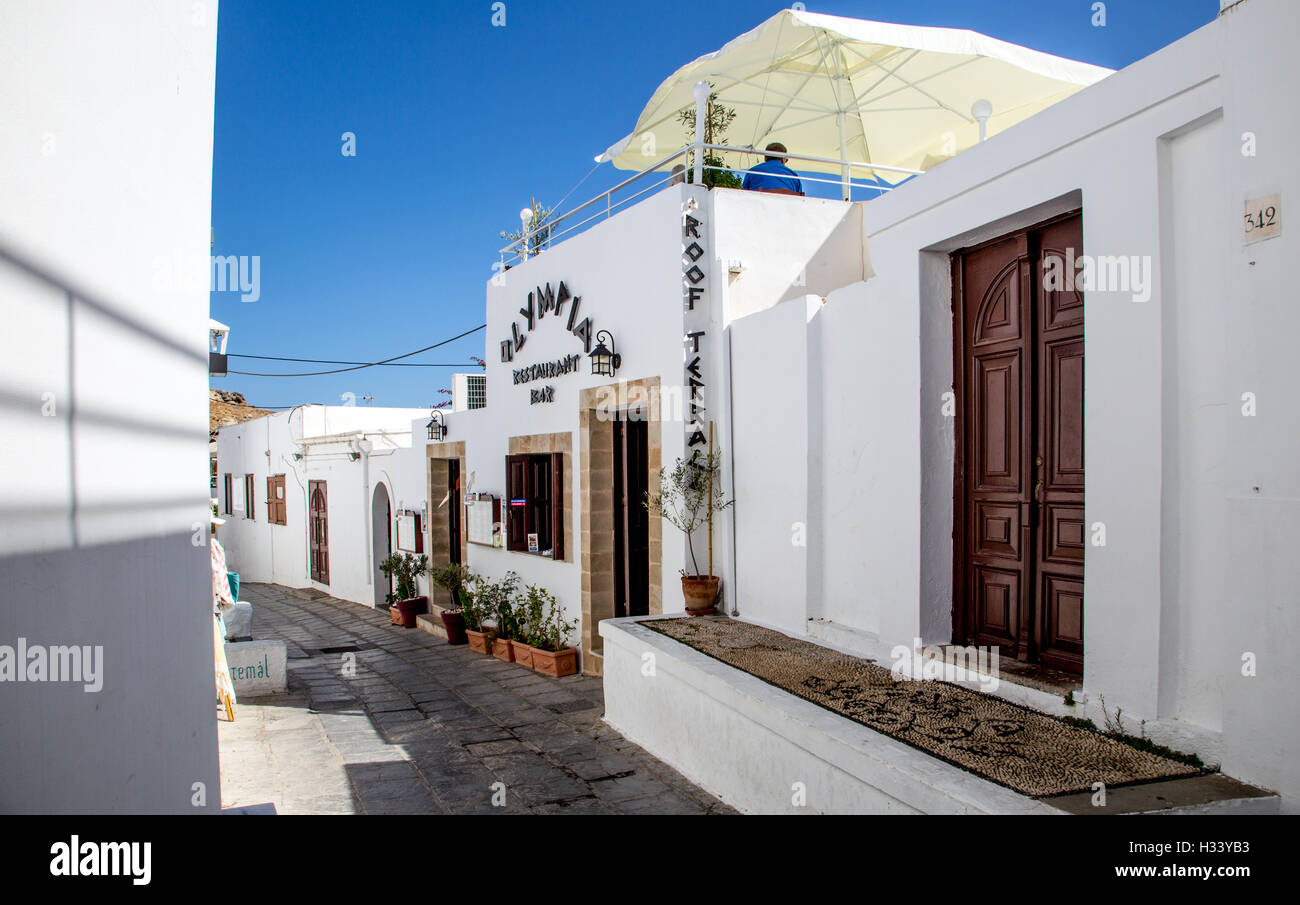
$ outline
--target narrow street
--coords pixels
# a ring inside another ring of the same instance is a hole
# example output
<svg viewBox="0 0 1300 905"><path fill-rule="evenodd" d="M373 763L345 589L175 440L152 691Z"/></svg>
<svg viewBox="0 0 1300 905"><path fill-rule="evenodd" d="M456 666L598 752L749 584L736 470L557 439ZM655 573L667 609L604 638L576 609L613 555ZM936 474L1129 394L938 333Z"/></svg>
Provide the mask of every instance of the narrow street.
<svg viewBox="0 0 1300 905"><path fill-rule="evenodd" d="M378 610L329 597L307 600L271 584L242 585L241 598L254 606L253 634L256 639L283 639L288 647L289 694L240 700L235 723L219 722L223 809L271 803L282 814L411 814L532 813L719 814L733 811L604 724L601 680L581 675L555 680L444 641L422 631L395 626Z"/></svg>

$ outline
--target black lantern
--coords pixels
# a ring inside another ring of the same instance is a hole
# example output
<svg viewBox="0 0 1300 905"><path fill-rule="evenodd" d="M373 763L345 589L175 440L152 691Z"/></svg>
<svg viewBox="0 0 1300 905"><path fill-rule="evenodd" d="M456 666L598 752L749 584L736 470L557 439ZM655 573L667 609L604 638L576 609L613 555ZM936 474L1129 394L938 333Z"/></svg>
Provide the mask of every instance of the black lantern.
<svg viewBox="0 0 1300 905"><path fill-rule="evenodd" d="M427 423L428 433L428 439L436 442L441 441L446 435L446 427L441 411L435 409L431 411L431 420Z"/></svg>
<svg viewBox="0 0 1300 905"><path fill-rule="evenodd" d="M597 347L590 353L593 375L613 376L621 365L621 356L613 350L614 342L608 330L602 330L597 333ZM601 336L608 338L609 345L608 348Z"/></svg>

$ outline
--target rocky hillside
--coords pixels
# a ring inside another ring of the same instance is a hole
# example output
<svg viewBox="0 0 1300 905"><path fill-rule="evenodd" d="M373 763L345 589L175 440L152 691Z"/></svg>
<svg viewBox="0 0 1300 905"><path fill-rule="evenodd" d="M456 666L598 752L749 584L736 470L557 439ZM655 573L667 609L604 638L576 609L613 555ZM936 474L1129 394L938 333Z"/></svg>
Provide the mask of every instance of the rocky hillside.
<svg viewBox="0 0 1300 905"><path fill-rule="evenodd" d="M245 397L239 392L209 388L210 436L214 436L221 427L249 420L274 413L269 410L261 409L247 405Z"/></svg>

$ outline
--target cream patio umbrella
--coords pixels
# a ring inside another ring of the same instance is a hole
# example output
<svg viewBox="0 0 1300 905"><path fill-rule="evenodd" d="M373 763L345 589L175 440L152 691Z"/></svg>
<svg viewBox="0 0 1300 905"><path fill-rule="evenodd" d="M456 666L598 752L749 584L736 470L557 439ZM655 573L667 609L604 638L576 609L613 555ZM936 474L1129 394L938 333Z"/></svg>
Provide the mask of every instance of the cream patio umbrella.
<svg viewBox="0 0 1300 905"><path fill-rule="evenodd" d="M842 174L847 189L847 169L837 161L863 162L922 171L980 142L982 124L991 136L1107 76L1112 70L1041 53L967 30L892 24L785 9L752 30L677 70L659 86L641 113L633 132L595 159L640 172L693 140L678 117L682 110L695 109L693 86L703 80L715 89L719 103L736 111L725 144L762 150L770 141L781 141L791 153L832 159L837 162L791 161L795 169ZM759 159L755 154L723 154L729 166L746 169ZM898 182L901 174L875 171L888 182ZM988 114L984 125L971 112L979 113Z"/></svg>

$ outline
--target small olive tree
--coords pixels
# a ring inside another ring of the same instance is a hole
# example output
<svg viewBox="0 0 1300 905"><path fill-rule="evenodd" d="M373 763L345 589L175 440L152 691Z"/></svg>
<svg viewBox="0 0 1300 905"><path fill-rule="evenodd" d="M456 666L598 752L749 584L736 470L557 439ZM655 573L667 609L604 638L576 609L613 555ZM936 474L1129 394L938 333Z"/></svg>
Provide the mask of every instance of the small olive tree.
<svg viewBox="0 0 1300 905"><path fill-rule="evenodd" d="M722 512L735 501L726 499L721 487L721 450L715 448L710 454L696 450L687 458L678 458L672 467L661 471L659 492L657 496L646 493L645 505L649 512L661 515L685 534L692 563L696 575L701 574L694 551L692 537L694 532L707 522L711 514Z"/></svg>
<svg viewBox="0 0 1300 905"><path fill-rule="evenodd" d="M550 243L552 227L550 222L555 214L554 209L539 204L535 198L529 199L532 216L528 227L526 248L523 243L525 234L522 226L512 231L500 231L500 237L520 244L521 255L524 251L529 256L535 255L548 247Z"/></svg>
<svg viewBox="0 0 1300 905"><path fill-rule="evenodd" d="M727 141L727 132L736 115L735 109L719 104L717 92L711 90L706 106L706 116L704 128L704 143L725 145ZM712 187L739 188L742 184L741 178L726 168L725 160L712 151L705 151L702 164L706 167L703 174L703 184ZM694 141L696 126L696 110L692 105L679 112L678 121L686 128L688 144ZM686 178L688 182L693 181L693 168L689 165L692 161L688 159Z"/></svg>

